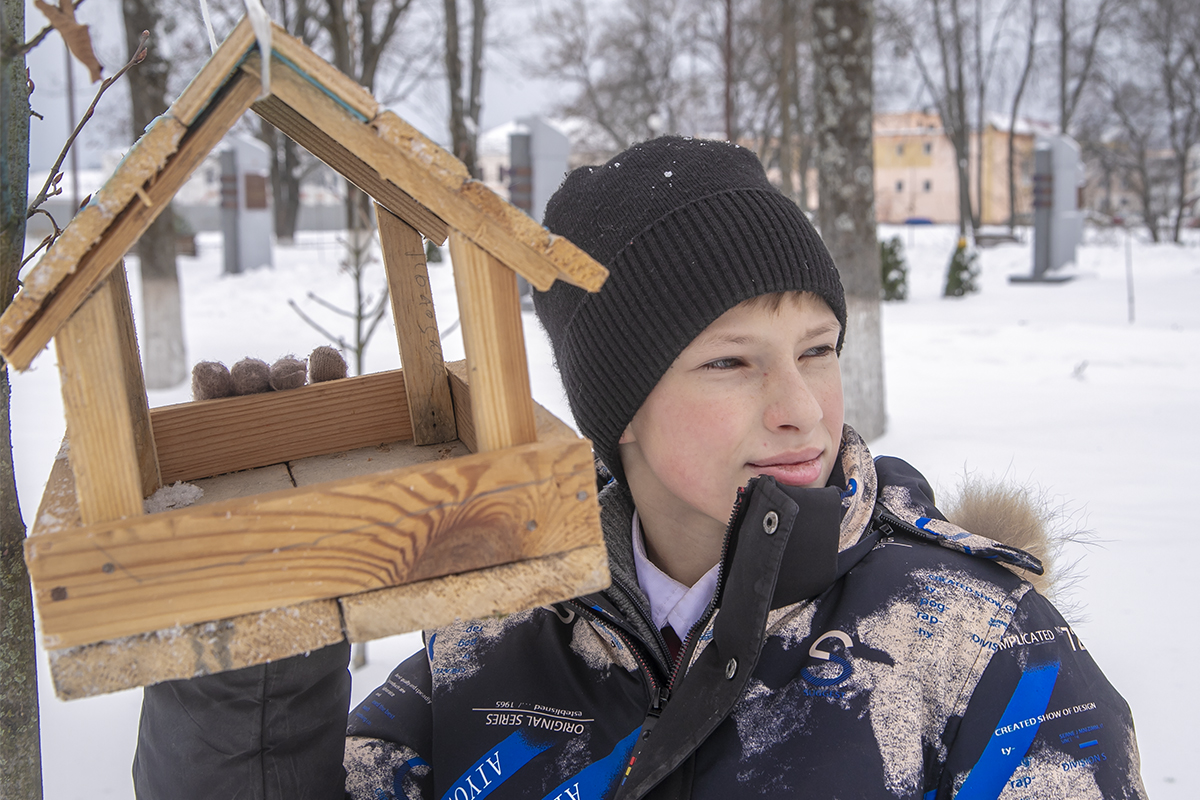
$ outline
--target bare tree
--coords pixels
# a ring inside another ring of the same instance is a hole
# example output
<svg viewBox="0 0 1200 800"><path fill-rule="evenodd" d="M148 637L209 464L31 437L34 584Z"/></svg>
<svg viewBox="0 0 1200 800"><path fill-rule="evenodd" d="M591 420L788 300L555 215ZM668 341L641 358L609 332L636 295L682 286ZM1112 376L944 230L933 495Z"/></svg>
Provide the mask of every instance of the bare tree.
<svg viewBox="0 0 1200 800"><path fill-rule="evenodd" d="M188 377L183 327L179 278L176 265L176 240L173 209L169 205L141 236L136 247L142 281L142 303L143 359L147 389L161 389L176 386ZM131 120L132 138L136 140L143 132L170 105L169 80L170 62L154 47L138 69L130 72ZM142 30L157 32L164 26L164 19L161 6L152 0L122 0L126 44L132 53L139 48Z"/></svg>
<svg viewBox="0 0 1200 800"><path fill-rule="evenodd" d="M1196 37L1200 35L1200 13L1193 0L1143 0L1137 11L1138 33L1144 47L1153 54L1155 71L1159 80L1172 163L1175 202L1171 231L1171 240L1179 243L1184 212L1188 201L1189 157L1193 148L1200 144L1200 66L1198 62Z"/></svg>
<svg viewBox="0 0 1200 800"><path fill-rule="evenodd" d="M463 95L463 66L459 50L461 33L458 18L458 0L444 0L445 18L445 61L450 103L449 124L454 155L465 164L470 174L477 175L476 151L481 111L484 39L486 20L486 0L472 0L471 43L469 66L469 80L466 96Z"/></svg>
<svg viewBox="0 0 1200 800"><path fill-rule="evenodd" d="M1165 142L1161 132L1160 112L1163 105L1161 94L1154 83L1142 84L1127 80L1106 81L1109 106L1115 116L1119 133L1107 143L1116 157L1120 172L1125 181L1137 194L1144 224L1153 241L1160 241L1160 224L1167 212L1168 201L1164 186L1170 181L1155 153Z"/></svg>
<svg viewBox="0 0 1200 800"><path fill-rule="evenodd" d="M588 120L606 134L605 150L624 150L633 143L664 132L696 132L709 126L708 105L711 99L708 88L720 84L712 69L698 69L695 8L682 0L623 0L606 14L584 0L567 0L540 17L536 26L549 43L544 59L537 72L575 86L576 95L558 110Z"/></svg>
<svg viewBox="0 0 1200 800"><path fill-rule="evenodd" d="M1009 128L1006 159L1009 209L1008 226L1011 233L1016 227L1016 198L1015 137L1018 115L1035 61L1037 50L1041 0L1029 0L1025 45L1024 61L1016 88L1013 93L1009 117Z"/></svg>
<svg viewBox="0 0 1200 800"><path fill-rule="evenodd" d="M941 118L944 131L955 152L960 235L966 235L967 224L977 229L978 222L972 211L969 172L970 123L967 114L967 66L964 53L967 43L969 21L962 12L960 0L896 0L881 8L881 19L892 31L901 49L913 57L923 84ZM934 37L932 41L927 40L925 34L932 30Z"/></svg>
<svg viewBox="0 0 1200 800"><path fill-rule="evenodd" d="M991 74L998 53L1002 35L1016 0L1007 0L994 17L989 17L985 12L983 0L977 0L973 17L973 34L976 125L976 180L975 223L976 229L982 220L984 197L984 151L988 88ZM991 27L990 36L985 37L985 27ZM989 41L985 47L985 38ZM1012 140L1010 131L1010 145Z"/></svg>
<svg viewBox="0 0 1200 800"><path fill-rule="evenodd" d="M260 119L257 137L271 149L270 177L272 189L274 229L278 242L289 244L294 241L300 206L301 182L307 171L302 148L288 136L282 134L266 120ZM290 33L312 47L318 29L317 18L308 0L277 0L275 19ZM312 160L308 158L308 169L313 168Z"/></svg>
<svg viewBox="0 0 1200 800"><path fill-rule="evenodd" d="M1095 77L1102 40L1118 16L1123 0L1059 0L1058 10L1059 100L1059 130L1064 133L1070 133L1070 125L1079 107L1086 88Z"/></svg>
<svg viewBox="0 0 1200 800"><path fill-rule="evenodd" d="M846 347L841 357L847 421L868 441L882 434L886 426L880 323L881 275L874 212L874 186L872 120L873 98L872 78L874 9L873 0L814 0L812 48L816 80L816 127L818 144L819 218L822 235L839 269L846 290L847 310Z"/></svg>

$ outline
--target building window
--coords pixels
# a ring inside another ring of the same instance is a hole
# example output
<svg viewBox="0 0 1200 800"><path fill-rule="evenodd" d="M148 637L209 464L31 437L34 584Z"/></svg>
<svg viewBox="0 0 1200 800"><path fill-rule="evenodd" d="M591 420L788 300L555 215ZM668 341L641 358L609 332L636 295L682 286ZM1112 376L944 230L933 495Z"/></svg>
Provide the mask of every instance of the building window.
<svg viewBox="0 0 1200 800"><path fill-rule="evenodd" d="M904 145L901 143L896 146L896 154L901 157L904 153Z"/></svg>
<svg viewBox="0 0 1200 800"><path fill-rule="evenodd" d="M925 155L930 155L932 152L932 142L925 142L923 145L923 151Z"/></svg>
<svg viewBox="0 0 1200 800"><path fill-rule="evenodd" d="M895 182L895 191L898 193L903 192L904 186L903 181L899 180Z"/></svg>
<svg viewBox="0 0 1200 800"><path fill-rule="evenodd" d="M923 192L930 192L932 189L932 182L929 180L925 180L923 183Z"/></svg>

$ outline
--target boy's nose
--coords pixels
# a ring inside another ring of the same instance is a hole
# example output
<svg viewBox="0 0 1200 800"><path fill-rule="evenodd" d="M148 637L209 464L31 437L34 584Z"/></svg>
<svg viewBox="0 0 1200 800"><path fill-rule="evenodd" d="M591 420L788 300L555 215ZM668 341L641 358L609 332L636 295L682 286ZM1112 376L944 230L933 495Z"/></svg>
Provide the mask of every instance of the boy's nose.
<svg viewBox="0 0 1200 800"><path fill-rule="evenodd" d="M823 409L798 368L790 367L774 369L765 375L763 421L768 430L784 430L793 429L802 433L810 431L820 423L823 417Z"/></svg>

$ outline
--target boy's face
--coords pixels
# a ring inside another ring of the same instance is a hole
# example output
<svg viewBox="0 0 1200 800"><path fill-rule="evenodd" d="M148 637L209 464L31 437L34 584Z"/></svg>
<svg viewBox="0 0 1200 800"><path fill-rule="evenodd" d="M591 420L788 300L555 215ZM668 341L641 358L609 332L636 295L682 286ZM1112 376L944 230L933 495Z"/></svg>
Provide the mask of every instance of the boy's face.
<svg viewBox="0 0 1200 800"><path fill-rule="evenodd" d="M804 487L823 487L831 474L840 445L843 422L843 400L837 349L840 327L830 308L813 294L792 294L783 297L776 311L763 302L749 301L727 311L692 341L658 382L620 439L622 463L640 513L665 514L678 523L708 525L706 518L725 528L738 490L756 475L770 475L782 484Z"/></svg>

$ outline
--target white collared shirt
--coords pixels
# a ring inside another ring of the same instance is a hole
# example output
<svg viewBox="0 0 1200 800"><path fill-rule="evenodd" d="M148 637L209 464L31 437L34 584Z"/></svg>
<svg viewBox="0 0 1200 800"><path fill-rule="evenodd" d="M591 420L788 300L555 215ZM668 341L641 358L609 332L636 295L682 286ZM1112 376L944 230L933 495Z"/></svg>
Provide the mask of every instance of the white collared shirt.
<svg viewBox="0 0 1200 800"><path fill-rule="evenodd" d="M652 563L646 554L644 540L639 517L635 509L632 524L632 537L634 561L639 584L649 601L652 621L655 627L660 630L669 624L681 641L685 641L689 632L705 611L716 588L719 565L715 565L701 577L690 588L669 576Z"/></svg>

